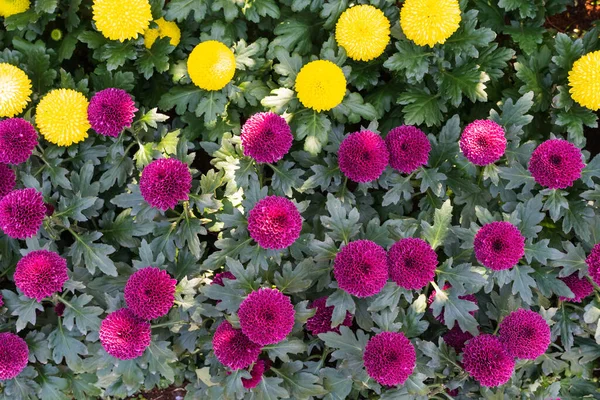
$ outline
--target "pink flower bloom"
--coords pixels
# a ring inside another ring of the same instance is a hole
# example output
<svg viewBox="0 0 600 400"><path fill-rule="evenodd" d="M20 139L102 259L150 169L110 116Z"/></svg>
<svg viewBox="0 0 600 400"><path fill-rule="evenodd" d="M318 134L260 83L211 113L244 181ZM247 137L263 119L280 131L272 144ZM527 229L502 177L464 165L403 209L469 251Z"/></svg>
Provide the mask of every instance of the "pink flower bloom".
<svg viewBox="0 0 600 400"><path fill-rule="evenodd" d="M167 314L173 305L175 300L175 292L177 283L177 279L172 279L167 272L158 268L146 267L137 271L130 276L124 288L124 296L127 306L134 314L140 318L148 320L158 318Z"/></svg>
<svg viewBox="0 0 600 400"><path fill-rule="evenodd" d="M0 199L1 199L13 190L16 184L16 176L14 172L11 168L4 164L0 164Z"/></svg>
<svg viewBox="0 0 600 400"><path fill-rule="evenodd" d="M188 196L191 188L192 178L187 165L178 159L173 158L156 160L152 162L144 168L140 180L139 185L142 196L151 207L159 209L163 211L175 207L181 200L188 200Z"/></svg>
<svg viewBox="0 0 600 400"><path fill-rule="evenodd" d="M257 360L261 352L261 346L253 342L239 329L234 329L229 322L224 320L217 328L213 337L213 348L216 358L224 365L234 370L246 368Z"/></svg>
<svg viewBox="0 0 600 400"><path fill-rule="evenodd" d="M435 271L438 264L437 255L428 243L419 238L404 238L395 243L390 249L388 253L388 261L390 277L398 286L407 289L421 289L434 279L435 275Z"/></svg>
<svg viewBox="0 0 600 400"><path fill-rule="evenodd" d="M579 303L585 298L592 294L593 290L593 285L585 278L579 278L577 273L575 273L566 277L560 278L569 288L573 292L574 296L570 298L562 296L560 296L560 301L566 301Z"/></svg>
<svg viewBox="0 0 600 400"><path fill-rule="evenodd" d="M255 363L250 372L252 377L249 379L245 378L241 378L244 388L249 389L256 387L260 383L265 372L267 372L270 368L270 360L264 360L260 359Z"/></svg>
<svg viewBox="0 0 600 400"><path fill-rule="evenodd" d="M507 351L511 356L523 359L535 359L545 353L551 341L551 332L549 326L542 316L535 312L530 310L518 309L504 318L500 324L499 335L500 340L504 345Z"/></svg>
<svg viewBox="0 0 600 400"><path fill-rule="evenodd" d="M118 137L125 127L130 127L133 121L135 113L138 111L132 98L126 91L114 88L107 88L96 93L91 100L88 109L88 119L92 128L98 133L105 136Z"/></svg>
<svg viewBox="0 0 600 400"><path fill-rule="evenodd" d="M412 173L420 167L428 162L429 154L431 150L431 145L425 133L416 127L412 126L403 125L390 130L385 139L386 145L390 155L390 163L391 167L400 172L406 174Z"/></svg>
<svg viewBox="0 0 600 400"><path fill-rule="evenodd" d="M490 387L494 387L502 385L510 380L514 370L515 363L513 358L508 354L503 345L497 337L487 334L482 334L468 341L463 350L463 364L464 370L468 373L483 386Z"/></svg>
<svg viewBox="0 0 600 400"><path fill-rule="evenodd" d="M369 182L378 179L388 165L389 155L385 142L378 134L367 130L351 133L343 141L340 146L338 153L338 160L340 169L344 175L353 181L361 183Z"/></svg>
<svg viewBox="0 0 600 400"><path fill-rule="evenodd" d="M475 165L484 166L496 162L504 155L507 144L504 129L494 121L488 120L477 120L466 126L461 136L459 144L462 151L466 158Z"/></svg>
<svg viewBox="0 0 600 400"><path fill-rule="evenodd" d="M476 233L474 240L474 250L477 260L484 266L496 271L509 269L515 266L524 255L525 243L525 239L521 234L517 227L508 222L493 222L485 225Z"/></svg>
<svg viewBox="0 0 600 400"><path fill-rule="evenodd" d="M442 337L445 343L449 346L454 348L458 352L462 352L467 341L473 338L472 334L468 332L463 332L457 324L455 324L454 327L444 334L443 333Z"/></svg>
<svg viewBox="0 0 600 400"><path fill-rule="evenodd" d="M215 274L211 283L211 285L217 285L224 286L223 279L227 279L234 280L236 279L234 275L230 272L228 271L227 271Z"/></svg>
<svg viewBox="0 0 600 400"><path fill-rule="evenodd" d="M100 326L99 335L100 342L107 353L116 358L123 360L133 359L142 356L146 348L150 345L151 339L151 327L149 322L137 317L128 308L123 308L109 314L102 322Z"/></svg>
<svg viewBox="0 0 600 400"><path fill-rule="evenodd" d="M313 335L329 332L334 332L339 333L339 325L332 329L332 317L334 309L334 306L326 306L327 296L314 300L308 308L311 309L316 308L316 311L315 315L308 319L306 323L306 329ZM352 326L353 315L346 311L346 317L340 326Z"/></svg>
<svg viewBox="0 0 600 400"><path fill-rule="evenodd" d="M238 315L241 328L244 334L253 342L262 345L275 344L285 339L288 334L292 331L294 325L295 311L289 297L282 294L279 290L267 288L263 288L251 292L241 304L238 311Z"/></svg>
<svg viewBox="0 0 600 400"><path fill-rule="evenodd" d="M38 143L38 135L32 124L25 120L20 118L11 118L0 121L0 163L4 163L17 165L27 161Z"/></svg>
<svg viewBox="0 0 600 400"><path fill-rule="evenodd" d="M412 373L416 364L416 353L414 347L403 333L393 332L381 332L371 338L366 345L363 357L366 370L369 376L382 385L391 386L395 386L403 384Z"/></svg>
<svg viewBox="0 0 600 400"><path fill-rule="evenodd" d="M29 350L25 340L14 334L9 332L0 333L0 380L8 380L17 377L26 367L28 363Z"/></svg>
<svg viewBox="0 0 600 400"><path fill-rule="evenodd" d="M42 194L31 188L26 189L16 190L9 193L0 200L0 227L4 232L8 236L15 239L24 239L32 237L36 235L42 225L46 210L43 199Z"/></svg>
<svg viewBox="0 0 600 400"><path fill-rule="evenodd" d="M586 263L588 266L588 271L589 275L596 284L600 286L600 243L594 246L586 259Z"/></svg>
<svg viewBox="0 0 600 400"><path fill-rule="evenodd" d="M564 189L572 186L574 181L580 178L582 171L585 166L582 160L582 155L581 150L571 143L565 140L559 139L551 139L540 144L533 152L529 164L529 170L536 182L545 187L552 189Z"/></svg>
<svg viewBox="0 0 600 400"><path fill-rule="evenodd" d="M358 297L368 297L376 294L380 292L387 282L388 278L387 256L385 250L374 242L367 240L359 240L348 243L336 256L334 263L334 275L340 289Z"/></svg>
<svg viewBox="0 0 600 400"><path fill-rule="evenodd" d="M54 310L56 315L60 317L62 317L64 313L65 309L65 307L64 303L60 302L59 302L55 304Z"/></svg>
<svg viewBox="0 0 600 400"><path fill-rule="evenodd" d="M293 136L289 126L284 118L272 112L261 112L255 114L248 119L242 127L241 134L241 139L243 147L244 155L252 157L259 163L273 163L281 160L291 147L293 140Z"/></svg>
<svg viewBox="0 0 600 400"><path fill-rule="evenodd" d="M45 298L51 296L55 293L62 291L64 283L69 279L67 265L67 261L56 253L46 250L37 250L29 253L18 261L14 275L14 280L17 287L28 297L33 298L40 302Z"/></svg>
<svg viewBox="0 0 600 400"><path fill-rule="evenodd" d="M257 242L260 247L267 249L283 249L292 245L298 238L302 229L302 218L298 210L293 202L286 198L278 196L267 196L258 202L250 212L248 216L248 230L251 237Z"/></svg>

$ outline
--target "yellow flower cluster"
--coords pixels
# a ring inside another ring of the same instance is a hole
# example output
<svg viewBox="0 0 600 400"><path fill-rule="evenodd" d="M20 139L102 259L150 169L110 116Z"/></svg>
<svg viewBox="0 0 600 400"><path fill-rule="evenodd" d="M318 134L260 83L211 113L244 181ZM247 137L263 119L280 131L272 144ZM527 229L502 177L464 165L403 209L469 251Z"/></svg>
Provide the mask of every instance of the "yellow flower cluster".
<svg viewBox="0 0 600 400"><path fill-rule="evenodd" d="M122 42L128 39L134 39L147 30L152 19L151 11L151 7L148 0L95 0L92 7L93 15L93 20L98 30L107 38L113 40L118 40Z"/></svg>
<svg viewBox="0 0 600 400"><path fill-rule="evenodd" d="M390 22L385 16L382 11L370 5L357 5L346 10L340 17L336 26L335 37L339 46L344 48L349 57L358 61L368 61L378 57L383 53L389 41L390 31Z"/></svg>
<svg viewBox="0 0 600 400"><path fill-rule="evenodd" d="M587 54L578 59L574 64L569 74L568 78L570 89L572 99L582 106L590 109L596 111L600 108L600 50Z"/></svg>
<svg viewBox="0 0 600 400"><path fill-rule="evenodd" d="M167 21L163 18L154 21L158 26L158 28L151 28L147 29L144 35L144 43L146 48L150 49L156 40L159 38L170 37L170 44L175 47L180 43L181 36L181 32L179 28L175 22L171 21Z"/></svg>
<svg viewBox="0 0 600 400"><path fill-rule="evenodd" d="M458 30L461 19L461 11L457 0L406 0L401 10L400 19L400 23L403 31L407 38L411 40L418 45L423 46L427 45L432 46L436 44L443 44L452 34Z"/></svg>
<svg viewBox="0 0 600 400"><path fill-rule="evenodd" d="M88 137L87 131L91 127L88 121L87 109L89 104L87 98L80 92L70 89L55 89L46 94L37 106L35 120L40 133L44 136L46 140L59 146L69 146L79 142Z"/></svg>
<svg viewBox="0 0 600 400"><path fill-rule="evenodd" d="M8 63L0 63L0 117L12 117L22 112L28 104L32 93L30 80L24 71Z"/></svg>
<svg viewBox="0 0 600 400"><path fill-rule="evenodd" d="M234 75L236 66L235 56L229 48L219 41L211 40L199 44L194 48L189 57L187 63L188 73L193 83L202 89L212 91L219 90L226 86L232 79Z"/></svg>
<svg viewBox="0 0 600 400"><path fill-rule="evenodd" d="M341 103L345 95L346 89L346 80L341 68L332 62L324 60L316 60L304 65L296 77L295 85L299 100L305 107L313 109L317 111L326 111L335 107Z"/></svg>
<svg viewBox="0 0 600 400"><path fill-rule="evenodd" d="M27 11L30 7L30 0L0 0L0 17L7 17Z"/></svg>

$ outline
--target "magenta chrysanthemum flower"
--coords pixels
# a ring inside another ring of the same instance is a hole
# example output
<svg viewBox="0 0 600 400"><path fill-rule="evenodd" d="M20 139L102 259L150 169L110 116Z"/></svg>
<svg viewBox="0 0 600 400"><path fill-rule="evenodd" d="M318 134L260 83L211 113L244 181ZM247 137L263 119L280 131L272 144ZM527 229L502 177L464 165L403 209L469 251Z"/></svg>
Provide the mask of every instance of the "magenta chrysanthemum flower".
<svg viewBox="0 0 600 400"><path fill-rule="evenodd" d="M445 343L449 346L454 348L458 352L462 352L467 341L473 338L472 334L468 332L463 332L457 324L455 324L454 327L444 334L443 333L442 337Z"/></svg>
<svg viewBox="0 0 600 400"><path fill-rule="evenodd" d="M249 389L256 387L260 383L265 372L267 372L270 368L270 361L261 359L256 362L250 371L251 375L250 379L245 378L241 378L244 388Z"/></svg>
<svg viewBox="0 0 600 400"><path fill-rule="evenodd" d="M227 279L234 280L236 279L234 275L230 272L229 271L224 271L226 272L216 273L212 280L211 285L217 284L216 285L224 286L223 279Z"/></svg>
<svg viewBox="0 0 600 400"><path fill-rule="evenodd" d="M386 145L389 152L389 159L391 167L400 172L406 174L411 173L427 163L431 149L431 145L425 133L416 127L412 126L403 125L390 130L385 139Z"/></svg>
<svg viewBox="0 0 600 400"><path fill-rule="evenodd" d="M259 163L273 163L281 160L291 147L293 140L293 136L290 128L284 118L272 112L260 112L250 117L241 128L241 138L244 155L252 157Z"/></svg>
<svg viewBox="0 0 600 400"><path fill-rule="evenodd" d="M589 275L596 284L600 286L600 243L597 243L592 249L590 253L586 259L586 263L588 266L588 271Z"/></svg>
<svg viewBox="0 0 600 400"><path fill-rule="evenodd" d="M509 354L514 357L524 359L535 359L546 352L551 341L551 332L549 326L542 316L535 312L530 310L519 309L514 311L504 318L500 324L499 331L499 337Z"/></svg>
<svg viewBox="0 0 600 400"><path fill-rule="evenodd" d="M327 296L314 300L308 308L311 309L316 308L316 311L315 315L308 319L306 323L306 329L313 335L317 335L322 333L333 332L339 333L339 325L332 329L332 317L334 309L334 306L326 306ZM340 326L352 326L353 316L351 313L347 312L344 320Z"/></svg>
<svg viewBox="0 0 600 400"><path fill-rule="evenodd" d="M482 334L468 341L463 350L463 369L482 385L488 387L494 387L499 386L507 382L511 377L513 373L515 364L513 357L508 354L503 345L497 337L487 334Z"/></svg>
<svg viewBox="0 0 600 400"><path fill-rule="evenodd" d="M7 380L12 379L19 375L26 367L28 363L29 350L26 341L14 334L9 332L0 333L0 380Z"/></svg>
<svg viewBox="0 0 600 400"><path fill-rule="evenodd" d="M460 139L459 143L461 150L467 159L472 163L479 166L484 166L498 161L504 154L506 149L507 143L504 130L500 125L493 121L489 120L476 120L465 127Z"/></svg>
<svg viewBox="0 0 600 400"><path fill-rule="evenodd" d="M99 335L100 342L107 353L116 358L123 360L133 359L141 356L150 344L151 340L151 327L149 322L138 317L130 310L126 308L122 308L109 314L102 322L100 326Z"/></svg>
<svg viewBox="0 0 600 400"><path fill-rule="evenodd" d="M0 164L0 200L2 198L13 190L16 184L16 176L14 172L11 168L4 164Z"/></svg>
<svg viewBox="0 0 600 400"><path fill-rule="evenodd" d="M463 295L459 296L459 299L471 301L477 305L478 301L474 294ZM432 306L431 305L435 300L436 294L437 294L436 290L432 290L427 300L428 305ZM444 317L442 312L435 318L443 324L445 323ZM443 288L444 291L453 287L448 283L446 283ZM470 314L474 316L477 311L471 311Z"/></svg>
<svg viewBox="0 0 600 400"><path fill-rule="evenodd" d="M250 212L248 216L248 230L250 235L262 248L269 249L283 249L292 245L298 238L302 229L302 218L297 208L293 202L286 198L278 196L267 196L258 202Z"/></svg>
<svg viewBox="0 0 600 400"><path fill-rule="evenodd" d="M54 311L57 316L62 317L64 313L65 309L65 304L61 302L59 302L55 304Z"/></svg>
<svg viewBox="0 0 600 400"><path fill-rule="evenodd" d="M43 222L46 210L43 199L42 194L31 188L27 188L10 192L0 200L0 227L5 234L12 238L19 239L24 239L35 236L38 232Z"/></svg>
<svg viewBox="0 0 600 400"><path fill-rule="evenodd" d="M388 261L390 277L398 286L407 289L421 289L434 279L435 275L435 271L438 264L437 255L428 243L419 238L404 238L397 242L389 249L388 256Z"/></svg>
<svg viewBox="0 0 600 400"><path fill-rule="evenodd" d="M124 288L124 296L127 306L134 314L140 318L148 320L157 318L166 315L174 304L177 280L171 278L167 272L158 268L150 267L146 267L137 271L130 276Z"/></svg>
<svg viewBox="0 0 600 400"><path fill-rule="evenodd" d="M56 253L46 250L37 250L29 253L18 261L14 275L14 280L17 287L28 297L35 299L40 302L45 298L53 295L54 293L62 291L64 283L69 279L67 271L67 261Z"/></svg>
<svg viewBox="0 0 600 400"><path fill-rule="evenodd" d="M14 164L14 165L22 163L28 160L32 153L38 143L38 135L35 129L31 123L21 118L11 118L0 121L0 163Z"/></svg>
<svg viewBox="0 0 600 400"><path fill-rule="evenodd" d="M359 240L348 243L336 256L334 263L334 275L340 289L358 297L368 297L376 294L380 292L387 282L388 276L387 256L385 250L374 242L367 240Z"/></svg>
<svg viewBox="0 0 600 400"><path fill-rule="evenodd" d="M381 332L371 338L366 345L363 356L364 365L369 376L382 385L391 386L399 385L404 383L412 373L416 364L416 353L414 347L403 333L395 332Z"/></svg>
<svg viewBox="0 0 600 400"><path fill-rule="evenodd" d="M283 340L292 330L294 325L295 311L289 297L282 294L279 290L267 288L262 288L249 294L241 304L238 311L238 315L241 328L244 334L253 342L261 345L265 345L277 343Z"/></svg>
<svg viewBox="0 0 600 400"><path fill-rule="evenodd" d="M551 139L542 143L533 151L528 168L535 181L542 186L552 189L564 189L572 186L574 181L580 178L582 171L585 166L582 160L582 155L581 150L571 143L565 140L559 139Z"/></svg>
<svg viewBox="0 0 600 400"><path fill-rule="evenodd" d="M118 137L125 127L130 127L133 121L135 113L138 111L132 98L127 92L121 89L111 88L107 88L96 93L92 98L88 107L88 119L92 128L98 133L105 136Z"/></svg>
<svg viewBox="0 0 600 400"><path fill-rule="evenodd" d="M344 175L353 181L361 183L369 182L378 179L388 165L389 155L385 142L378 134L367 130L353 133L345 138L341 144L338 153L338 160L340 169Z"/></svg>
<svg viewBox="0 0 600 400"><path fill-rule="evenodd" d="M174 158L163 159L155 160L145 167L142 173L139 184L140 190L143 197L150 206L164 211L170 208L174 208L181 200L188 200L192 182L192 177L186 163Z"/></svg>
<svg viewBox="0 0 600 400"><path fill-rule="evenodd" d="M243 333L241 329L236 329L225 319L217 328L213 337L213 348L216 358L224 365L234 370L246 368L257 360L261 352L261 346L253 342Z"/></svg>
<svg viewBox="0 0 600 400"><path fill-rule="evenodd" d="M579 278L577 272L571 275L566 277L558 278L563 281L569 288L573 293L574 297L567 298L569 297L560 296L560 301L566 301L579 303L585 298L592 294L593 290L593 286L588 279L584 278Z"/></svg>
<svg viewBox="0 0 600 400"><path fill-rule="evenodd" d="M508 222L493 222L485 225L479 229L474 239L474 250L477 260L484 266L496 271L509 269L515 266L524 255L525 243L525 239L520 232L517 227Z"/></svg>

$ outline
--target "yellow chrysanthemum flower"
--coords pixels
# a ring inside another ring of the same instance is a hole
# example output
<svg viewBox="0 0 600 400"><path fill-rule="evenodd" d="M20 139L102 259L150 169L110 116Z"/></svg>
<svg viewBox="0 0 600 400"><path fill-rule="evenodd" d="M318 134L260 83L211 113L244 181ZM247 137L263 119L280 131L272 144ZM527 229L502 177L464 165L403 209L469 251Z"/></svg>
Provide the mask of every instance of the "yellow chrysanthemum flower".
<svg viewBox="0 0 600 400"><path fill-rule="evenodd" d="M213 91L222 89L231 81L234 76L236 65L235 57L232 51L225 45L219 41L212 40L200 43L192 51L188 59L187 65L188 73L193 83L197 86L205 90Z"/></svg>
<svg viewBox="0 0 600 400"><path fill-rule="evenodd" d="M600 108L600 50L587 54L578 59L573 65L568 77L571 95L574 101L586 108L596 111Z"/></svg>
<svg viewBox="0 0 600 400"><path fill-rule="evenodd" d="M89 103L85 96L80 92L70 89L56 89L51 91L43 97L37 107L36 114L36 124L40 133L44 136L46 140L59 146L69 146L85 139L88 135L87 131L91 128L88 120L87 111Z"/></svg>
<svg viewBox="0 0 600 400"><path fill-rule="evenodd" d="M341 103L346 93L346 80L341 68L332 62L324 60L317 60L308 63L302 67L296 78L295 85L299 101L306 107L319 111L326 111L335 107Z"/></svg>
<svg viewBox="0 0 600 400"><path fill-rule="evenodd" d="M93 19L98 30L107 38L113 40L118 40L122 42L127 39L134 39L147 30L152 19L151 11L151 7L148 0L95 0L92 7L93 13Z"/></svg>
<svg viewBox="0 0 600 400"><path fill-rule="evenodd" d="M30 7L30 0L0 0L0 17L7 17L27 11Z"/></svg>
<svg viewBox="0 0 600 400"><path fill-rule="evenodd" d="M24 71L8 63L0 63L0 117L12 117L22 112L27 105L30 99L32 93L30 80Z"/></svg>
<svg viewBox="0 0 600 400"><path fill-rule="evenodd" d="M390 23L382 11L370 5L357 5L345 11L340 17L336 26L335 38L339 46L344 48L349 57L358 61L368 61L378 57L382 54L390 40Z"/></svg>
<svg viewBox="0 0 600 400"><path fill-rule="evenodd" d="M181 32L179 28L175 22L171 21L167 21L163 18L154 21L158 26L158 28L150 28L146 30L144 37L144 43L146 48L150 49L156 40L159 38L170 37L170 44L175 47L180 43L181 36Z"/></svg>
<svg viewBox="0 0 600 400"><path fill-rule="evenodd" d="M443 44L459 27L461 19L461 13L458 0L406 0L401 10L400 17L400 24L405 35L416 44L422 46L428 45Z"/></svg>

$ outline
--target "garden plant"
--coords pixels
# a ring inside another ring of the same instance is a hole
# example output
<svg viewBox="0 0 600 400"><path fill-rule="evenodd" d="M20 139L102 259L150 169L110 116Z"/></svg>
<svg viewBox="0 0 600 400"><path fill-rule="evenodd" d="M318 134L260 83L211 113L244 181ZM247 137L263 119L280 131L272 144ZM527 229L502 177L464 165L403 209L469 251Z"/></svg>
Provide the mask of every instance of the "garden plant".
<svg viewBox="0 0 600 400"><path fill-rule="evenodd" d="M0 399L327 399L423 400L428 399L600 399L600 170L598 114L600 107L600 30L589 19L573 21L574 10L595 11L594 1L567 0L0 0Z"/></svg>

